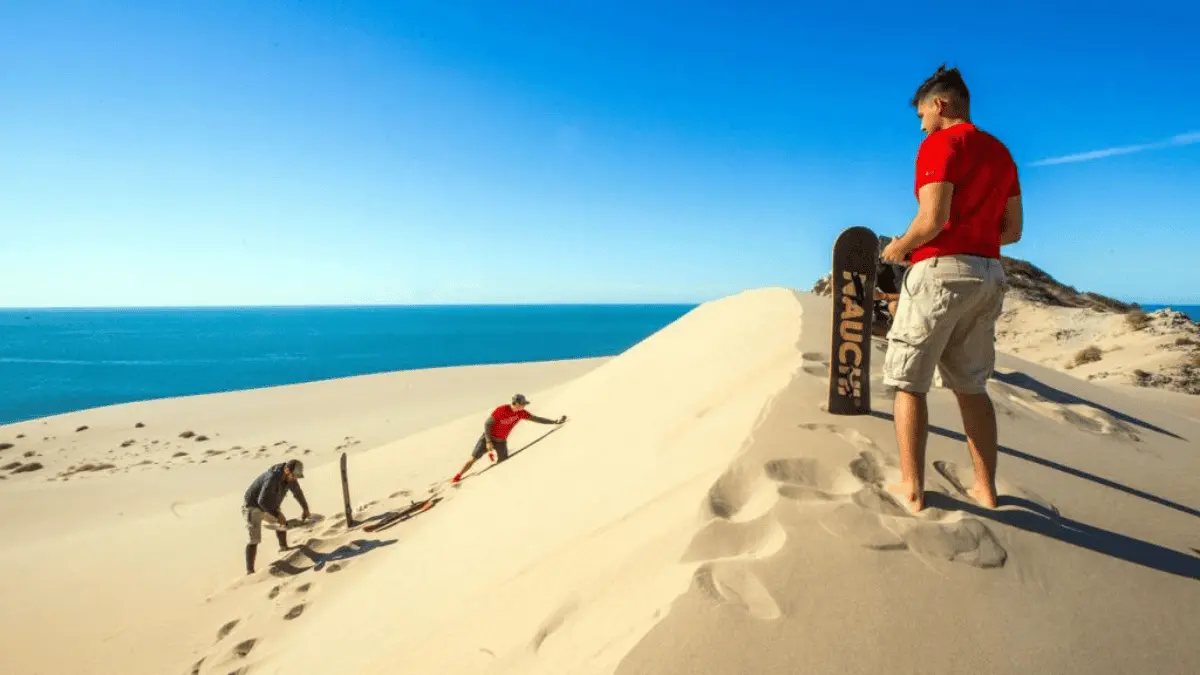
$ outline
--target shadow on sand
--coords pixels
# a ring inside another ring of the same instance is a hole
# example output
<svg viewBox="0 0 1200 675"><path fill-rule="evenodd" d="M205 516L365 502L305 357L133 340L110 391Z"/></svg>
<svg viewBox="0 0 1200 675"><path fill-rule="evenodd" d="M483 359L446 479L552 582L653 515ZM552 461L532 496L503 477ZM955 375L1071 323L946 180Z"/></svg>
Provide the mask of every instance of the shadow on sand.
<svg viewBox="0 0 1200 675"><path fill-rule="evenodd" d="M276 561L270 567L271 574L275 576L293 576L310 570L319 571L329 566L329 571L336 571L337 567L332 566L331 563L347 560L367 553L373 550L396 543L397 539L383 540L357 539L328 553L322 553L305 544L296 547L285 559Z"/></svg>
<svg viewBox="0 0 1200 675"><path fill-rule="evenodd" d="M1027 390L1049 401L1062 405L1073 405L1080 404L1089 406L1105 412L1115 418L1127 423L1180 440L1187 440L1170 431L1157 426L1138 418L1048 385L1022 372L1002 373L993 373L993 378L1009 385Z"/></svg>
<svg viewBox="0 0 1200 675"><path fill-rule="evenodd" d="M1000 453L1048 468L1147 500L1165 507L1196 517L1200 517L1200 511L1141 490L1050 460L1039 457L1002 445L998 448ZM968 441L964 434L930 424L928 432L965 443ZM871 411L871 416L894 422L894 417L889 413L878 411Z"/></svg>
<svg viewBox="0 0 1200 675"><path fill-rule="evenodd" d="M355 526L363 526L364 531L371 532L376 532L384 530L406 521L424 512L440 502L442 498L434 496L424 500L413 502L406 507L385 512L357 522Z"/></svg>
<svg viewBox="0 0 1200 675"><path fill-rule="evenodd" d="M1170 574L1192 579L1200 579L1200 558L1144 541L1095 527L1061 516L1030 500L1008 495L999 496L997 510L987 509L945 494L930 491L926 493L926 506L951 511L961 511L979 518L1038 534L1131 563Z"/></svg>
<svg viewBox="0 0 1200 675"><path fill-rule="evenodd" d="M538 443L557 431L563 427L557 426L521 447L509 453L509 457L506 461L510 460L525 450ZM474 476L480 476L504 462L498 462L492 464L477 472Z"/></svg>

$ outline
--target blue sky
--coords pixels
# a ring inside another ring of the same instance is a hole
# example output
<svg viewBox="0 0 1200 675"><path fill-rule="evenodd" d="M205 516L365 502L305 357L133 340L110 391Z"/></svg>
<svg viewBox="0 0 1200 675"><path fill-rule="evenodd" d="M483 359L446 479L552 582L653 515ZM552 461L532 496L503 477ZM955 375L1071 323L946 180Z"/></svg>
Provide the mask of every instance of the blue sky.
<svg viewBox="0 0 1200 675"><path fill-rule="evenodd" d="M890 3L827 6L755 2L422 2L200 1L123 3L8 0L0 5L0 270L0 306L703 301L752 287L782 285L805 289L828 268L831 241L842 228L861 223L888 235L903 232L914 212L912 165L921 134L908 100L916 86L943 61L961 67L973 95L974 121L1004 139L1020 163L1026 208L1026 239L1005 252L1031 260L1066 283L1130 300L1200 303L1194 272L1200 241L1200 51L1192 33L1200 10L1142 2L1129 16L1100 16L1094 5L1013 2L940 10Z"/></svg>

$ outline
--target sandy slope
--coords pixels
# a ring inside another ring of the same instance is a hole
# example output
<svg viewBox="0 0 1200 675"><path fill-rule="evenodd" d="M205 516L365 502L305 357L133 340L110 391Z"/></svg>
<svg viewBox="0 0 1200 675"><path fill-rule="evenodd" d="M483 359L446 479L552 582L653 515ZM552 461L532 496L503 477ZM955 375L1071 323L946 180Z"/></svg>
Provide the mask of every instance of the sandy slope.
<svg viewBox="0 0 1200 675"><path fill-rule="evenodd" d="M0 644L23 672L187 673L865 673L1180 673L1200 671L1200 645L1195 640L1200 602L1200 425L1190 396L1140 397L1141 389L1093 384L1010 355L990 386L1001 416L1000 509L987 512L962 498L954 483L969 479L969 463L951 393L932 392L927 510L916 518L900 511L879 488L897 475L890 404L873 361L875 416L835 417L823 412L830 326L828 298L767 288L705 304L625 354L532 396L538 414L571 416L564 427L519 426L512 445L523 449L503 466L478 465L457 489L445 486L479 424L477 412L352 456L352 490L367 520L434 494L433 508L373 533L331 517L292 536L306 545L248 579L236 573L242 536L230 497L190 504L179 516L163 513L15 548L0 592L54 605L5 615ZM315 510L332 516L340 499L336 467L329 463L312 469L305 485ZM56 650L55 618L80 648Z"/></svg>
<svg viewBox="0 0 1200 675"><path fill-rule="evenodd" d="M200 606L208 595L239 578L244 540L238 509L242 492L253 478L272 463L294 456L304 458L312 475L346 451L350 456L467 415L469 432L451 441L451 453L461 464L487 411L519 390L529 394L588 372L606 359L527 364L421 370L99 408L0 427L0 442L14 445L0 452L0 464L39 462L44 468L26 473L0 472L0 603L0 673L164 673L196 644L197 632L177 627L207 616ZM313 510L324 515L341 509L333 501L313 497ZM274 559L273 542L259 554L261 564ZM110 464L114 467L62 475L88 465ZM300 509L289 499L284 512L297 517ZM454 460L439 469L452 472ZM179 438L187 430L197 436Z"/></svg>
<svg viewBox="0 0 1200 675"><path fill-rule="evenodd" d="M1200 664L1200 648L1191 640L1200 593L1196 534L1199 425L1183 416L1010 357L993 386L1004 424L1003 509L987 513L962 500L947 477L930 468L931 510L908 518L883 496L878 485L895 476L892 430L887 416L836 419L821 412L829 322L826 300L776 289L751 292L702 307L613 361L539 399L543 411L571 414L571 422L504 466L470 478L427 512L375 535L332 528L313 537L314 552L358 553L316 571L299 555L295 567L244 585L222 619L239 622L227 637L196 652L199 672L225 672L243 666L255 673L556 673L937 672L1188 672ZM464 433L457 423L400 441L389 454L366 453L355 460L365 494L438 489L447 439ZM935 393L930 459L952 478L967 461L949 394ZM372 509L409 503L404 494ZM536 439L541 429L526 427L519 438ZM303 604L302 616L287 621L287 612ZM889 409L881 386L875 405ZM320 479L334 499L331 475Z"/></svg>
<svg viewBox="0 0 1200 675"><path fill-rule="evenodd" d="M1144 323L1132 321L1138 315L1120 314L1083 308L1051 306L1029 301L1011 294L1005 299L1005 311L998 322L997 331L998 348L1039 364L1070 372L1077 377L1099 383L1122 384L1139 382L1138 372L1146 373L1141 379L1142 384L1200 395L1200 325L1184 320L1182 316L1160 311L1146 314ZM1091 358L1081 358L1081 353L1089 348L1093 350Z"/></svg>

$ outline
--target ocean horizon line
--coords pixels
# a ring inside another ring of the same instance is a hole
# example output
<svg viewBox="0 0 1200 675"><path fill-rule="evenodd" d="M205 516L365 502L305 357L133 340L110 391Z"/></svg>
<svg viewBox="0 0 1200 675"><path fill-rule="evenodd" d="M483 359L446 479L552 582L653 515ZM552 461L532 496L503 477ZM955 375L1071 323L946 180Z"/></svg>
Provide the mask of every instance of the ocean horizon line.
<svg viewBox="0 0 1200 675"><path fill-rule="evenodd" d="M43 312L130 311L184 310L190 311L207 310L318 309L391 309L424 308L434 309L455 308L471 309L476 308L522 308L545 307L567 308L620 307L694 307L710 300L703 301L645 302L518 302L434 303L343 303L293 304L251 304L235 305L223 304L201 305L88 305L74 306L0 307L0 313Z"/></svg>
<svg viewBox="0 0 1200 675"><path fill-rule="evenodd" d="M461 303L360 303L264 304L158 305L90 305L34 306L30 307L14 306L0 306L0 313L47 312L134 311L182 310L187 311L220 310L313 309L394 309L417 308L439 309L452 308L531 308L535 307L582 308L605 307L694 307L719 298L707 300L686 301L630 302L609 301L573 302L483 302ZM1142 307L1169 308L1200 308L1200 298L1193 301L1170 302L1155 301L1123 300Z"/></svg>

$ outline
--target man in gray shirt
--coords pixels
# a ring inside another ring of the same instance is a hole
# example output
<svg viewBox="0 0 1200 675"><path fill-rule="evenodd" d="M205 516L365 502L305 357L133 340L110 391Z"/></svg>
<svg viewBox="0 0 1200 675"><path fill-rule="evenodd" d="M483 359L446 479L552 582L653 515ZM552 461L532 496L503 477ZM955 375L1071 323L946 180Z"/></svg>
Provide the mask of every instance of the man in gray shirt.
<svg viewBox="0 0 1200 675"><path fill-rule="evenodd" d="M303 476L303 463L297 459L291 459L286 462L273 465L254 480L245 492L242 513L249 537L245 552L247 574L253 574L257 548L261 540L261 528L264 517L269 515L277 521L281 529L276 531L280 552L288 549L285 526L287 521L280 507L289 490L303 509L302 519L308 519L310 515L308 504L298 482Z"/></svg>

